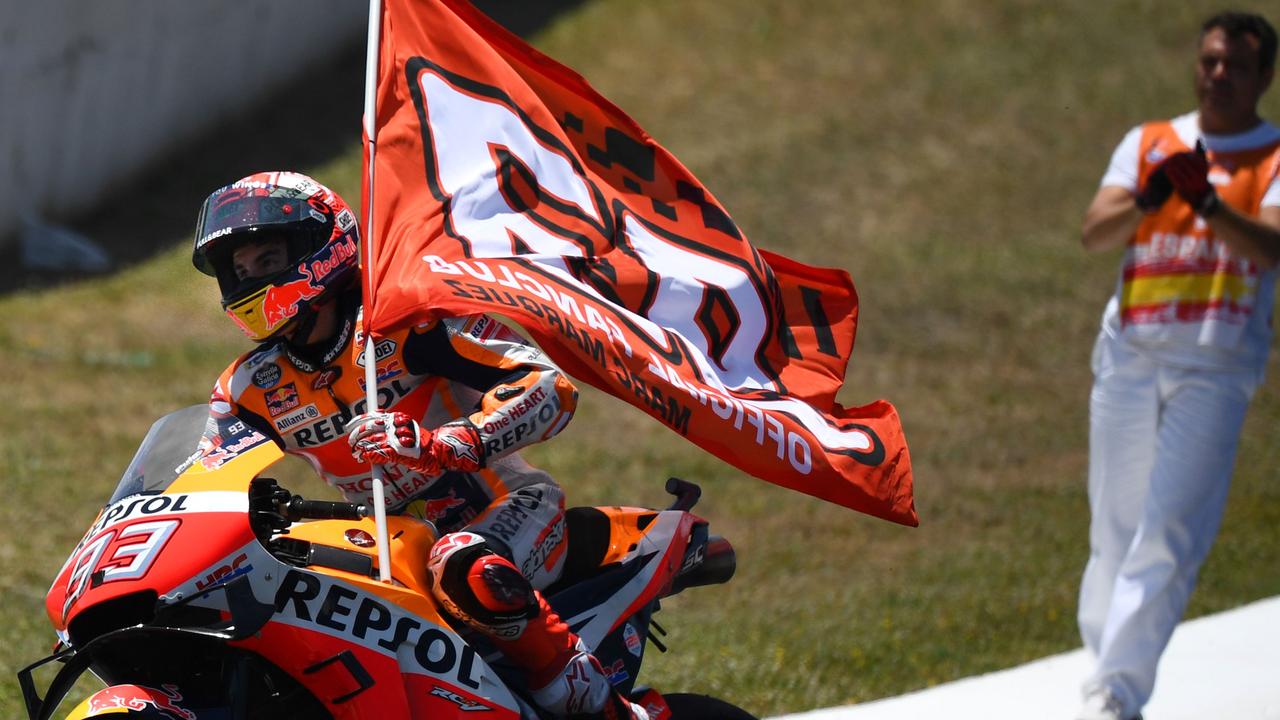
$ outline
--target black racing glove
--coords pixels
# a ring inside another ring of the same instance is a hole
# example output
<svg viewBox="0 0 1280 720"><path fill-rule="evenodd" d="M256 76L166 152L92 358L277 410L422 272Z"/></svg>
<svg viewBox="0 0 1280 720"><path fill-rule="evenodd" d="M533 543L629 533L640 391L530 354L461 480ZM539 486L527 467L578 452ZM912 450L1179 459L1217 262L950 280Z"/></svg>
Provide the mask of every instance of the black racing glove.
<svg viewBox="0 0 1280 720"><path fill-rule="evenodd" d="M1173 191L1173 185L1168 176L1165 165L1167 158L1159 163L1148 175L1145 183L1134 196L1136 207L1145 214L1150 214L1159 210L1170 197Z"/></svg>

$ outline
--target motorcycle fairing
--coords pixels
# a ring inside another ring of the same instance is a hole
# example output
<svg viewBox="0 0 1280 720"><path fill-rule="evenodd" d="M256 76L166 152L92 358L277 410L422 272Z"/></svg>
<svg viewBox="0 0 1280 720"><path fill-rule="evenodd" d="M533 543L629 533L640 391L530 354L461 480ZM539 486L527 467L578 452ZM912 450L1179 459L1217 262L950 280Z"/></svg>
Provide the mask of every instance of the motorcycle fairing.
<svg viewBox="0 0 1280 720"><path fill-rule="evenodd" d="M274 600L275 615L258 636L236 643L266 657L295 677L319 679L319 686L333 689L328 697L319 697L337 718L358 717L373 710L394 717L437 717L486 709L492 717L520 717L521 705L495 671L450 628L429 600L415 591L345 574L342 578L301 568L287 568ZM391 687L372 679L398 676L403 682ZM283 647L296 649L285 656L274 649Z"/></svg>
<svg viewBox="0 0 1280 720"><path fill-rule="evenodd" d="M46 612L59 635L64 635L80 609L139 592L153 591L162 596L191 576L191 566L203 560L207 566L255 537L248 523L246 489L256 474L284 456L280 448L260 433L239 423L226 427L227 436L218 445L200 444L198 435L180 440L164 436L165 426L187 423L200 414L200 408L186 408L157 421L120 482L110 504L102 510L60 570L46 596Z"/></svg>
<svg viewBox="0 0 1280 720"><path fill-rule="evenodd" d="M213 564L254 540L246 517L247 501L243 494L216 491L128 497L103 511L91 532L71 556L46 595L46 610L56 629L67 630L82 609L137 592L152 591L162 596L191 578L195 568Z"/></svg>
<svg viewBox="0 0 1280 720"><path fill-rule="evenodd" d="M450 629L429 597L425 574L426 558L435 535L431 526L414 518L388 517L394 584L384 584L369 576L329 567L296 567L282 563L255 540L209 567L171 594L172 599L201 592L201 578L233 577L236 565L249 569L244 580L252 582L255 596L273 608L272 620L254 636L230 644L259 654L308 686L329 691L316 694L335 718L360 717L375 712L393 717L444 717L487 710L490 717L520 717L520 705L494 671ZM355 545L347 539L349 530L373 531L371 520L357 521L318 521L293 525L286 537L293 541L376 557L376 547ZM190 603L222 608L222 594L211 593ZM376 682L389 677L399 677L399 683Z"/></svg>
<svg viewBox="0 0 1280 720"><path fill-rule="evenodd" d="M430 596L427 560L437 535L431 524L412 517L402 516L388 516L387 521L392 580L426 597ZM289 529L288 538L362 554L370 558L372 570L376 573L378 549L375 544L357 544L348 538L349 531L357 537L376 537L374 520L366 519L361 521L318 521L296 524ZM334 571L335 576L344 577L342 571Z"/></svg>
<svg viewBox="0 0 1280 720"><path fill-rule="evenodd" d="M168 685L158 688L139 685L127 684L107 687L88 697L67 716L66 720L75 720L132 711L142 711L150 707L179 720L198 720L195 712L184 706L182 694L176 686Z"/></svg>
<svg viewBox="0 0 1280 720"><path fill-rule="evenodd" d="M335 720L383 715L390 717L454 717L485 710L489 718L521 718L521 705L491 668L449 628L428 599L413 590L338 571L293 567L280 562L255 540L222 559L220 567L230 567L239 556L245 572L224 576L200 591L194 590L195 579L161 597L154 623L163 624L168 609L187 606L217 609L226 620L215 627L166 629L145 624L108 633L99 640L121 642L130 637L145 638L161 633L219 636L228 644L260 656L311 689ZM97 640L73 655L76 676L93 662ZM70 685L59 682L58 698ZM246 614L258 618L244 623ZM217 571L202 571L205 578Z"/></svg>
<svg viewBox="0 0 1280 720"><path fill-rule="evenodd" d="M658 512L628 508L600 508L610 514L611 540L606 560L616 557L621 564L597 577L574 585L549 600L589 647L597 647L608 634L667 590L684 565L686 548L694 525L705 522L690 513L675 511ZM575 598L595 598L606 597L603 603L583 608ZM616 584L620 586L607 592L600 592L599 588ZM638 527L640 518L646 518L643 528ZM615 534L615 528L622 528L621 534Z"/></svg>
<svg viewBox="0 0 1280 720"><path fill-rule="evenodd" d="M161 632L222 635L228 644L259 654L310 688L317 678L336 691L320 699L337 719L376 715L449 717L484 710L498 718L521 716L521 705L493 671L448 626L425 595L425 554L431 546L430 526L410 518L394 518L391 526L397 559L392 563L399 587L333 568L299 568L282 562L262 545L250 522L247 488L258 474L284 455L277 446L249 427L229 425L216 443L198 442L199 433L168 436L164 431L202 419L199 408L188 408L157 421L114 494L63 567L45 599L47 612L63 640L75 640L74 623L85 608L113 608L112 600L138 597L128 618L102 611L86 641L102 631L117 638ZM218 610L224 626L233 625L228 589L235 585L243 603L275 611L250 638L205 628L151 628L176 607ZM294 525L293 540L373 554L342 538L352 526L372 531L372 523L329 522ZM87 652L75 663L81 672L94 658ZM311 586L317 587L317 600L303 597ZM400 683L373 681L398 676Z"/></svg>
<svg viewBox="0 0 1280 720"><path fill-rule="evenodd" d="M222 642L252 635L268 621L272 613L271 605L264 606L254 599L246 578L241 577L221 584L209 593L225 595L223 605L229 609L226 620L205 626L170 626L172 612L157 614L154 622L108 630L77 646L64 646L53 654L21 670L18 675L29 715L34 720L47 720L63 698L86 669L93 668L94 673L109 684L119 683L114 664L102 665L103 661L123 649L128 656L139 659L148 658L143 648L153 647L153 643L167 639L179 639L188 644L206 644L211 641ZM44 699L40 698L33 676L36 669L56 660L63 666L49 685ZM180 611L185 603L178 603L167 610ZM163 654L155 657L161 662L168 662L169 656Z"/></svg>

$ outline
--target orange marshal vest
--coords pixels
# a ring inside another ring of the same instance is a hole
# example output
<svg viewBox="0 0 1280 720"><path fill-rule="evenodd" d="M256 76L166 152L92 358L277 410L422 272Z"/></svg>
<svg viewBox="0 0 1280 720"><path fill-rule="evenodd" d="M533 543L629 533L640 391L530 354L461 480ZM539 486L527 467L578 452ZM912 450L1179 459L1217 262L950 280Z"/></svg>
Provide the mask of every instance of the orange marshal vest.
<svg viewBox="0 0 1280 720"><path fill-rule="evenodd" d="M1145 218L1128 244L1121 283L1120 318L1125 334L1148 341L1236 348L1255 305L1260 271L1252 261L1232 255L1225 243L1217 240L1206 222L1196 216L1190 206L1174 197L1157 212ZM1271 144L1239 152L1208 152L1209 177L1224 204L1256 216L1264 195L1280 167L1280 140ZM1156 164L1171 154L1189 149L1167 121L1148 123L1142 127L1139 158L1140 188Z"/></svg>

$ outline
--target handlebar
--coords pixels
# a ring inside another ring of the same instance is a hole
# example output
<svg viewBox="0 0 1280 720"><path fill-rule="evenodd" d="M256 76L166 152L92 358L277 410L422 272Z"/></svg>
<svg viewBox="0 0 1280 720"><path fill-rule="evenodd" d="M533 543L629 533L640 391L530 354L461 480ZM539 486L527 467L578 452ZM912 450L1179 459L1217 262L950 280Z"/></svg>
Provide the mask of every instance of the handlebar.
<svg viewBox="0 0 1280 720"><path fill-rule="evenodd" d="M290 523L308 519L325 520L360 520L370 515L370 511L366 506L354 503L307 500L279 486L275 479L263 477L253 479L249 489L250 523L260 541L265 542L274 535L287 534Z"/></svg>

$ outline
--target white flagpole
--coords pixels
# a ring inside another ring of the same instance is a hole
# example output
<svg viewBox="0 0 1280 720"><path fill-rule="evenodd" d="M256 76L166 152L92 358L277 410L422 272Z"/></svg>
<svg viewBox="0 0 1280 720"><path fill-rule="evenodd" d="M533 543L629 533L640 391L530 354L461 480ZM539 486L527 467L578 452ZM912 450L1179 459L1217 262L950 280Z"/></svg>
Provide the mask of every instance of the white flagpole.
<svg viewBox="0 0 1280 720"><path fill-rule="evenodd" d="M366 244L366 286L373 292L375 236L374 229L374 164L376 145L376 93L380 52L381 0L370 0L369 10L363 123L368 142L368 171L363 240ZM372 485L376 540L378 554L380 582L391 582L389 543L384 490L385 472L383 466L374 464L372 468ZM376 354L372 333L365 333L365 383L367 394L366 408L370 413L378 410ZM368 311L371 298L366 296L361 299L365 307L365 321L371 317Z"/></svg>

